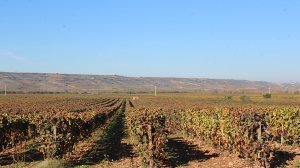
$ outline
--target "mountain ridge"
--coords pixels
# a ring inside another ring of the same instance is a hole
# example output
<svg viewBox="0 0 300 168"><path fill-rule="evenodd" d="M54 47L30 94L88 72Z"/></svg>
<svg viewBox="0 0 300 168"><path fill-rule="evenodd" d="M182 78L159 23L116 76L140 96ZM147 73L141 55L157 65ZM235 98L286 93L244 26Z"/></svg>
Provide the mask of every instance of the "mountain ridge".
<svg viewBox="0 0 300 168"><path fill-rule="evenodd" d="M171 89L175 90L194 89L214 90L231 89L261 90L268 90L270 85L272 90L300 90L300 83L274 83L262 81L237 80L233 79L220 79L198 78L186 78L164 77L130 77L114 75L96 75L74 74L36 73L28 73L0 72L0 88L6 86L11 89L28 90L32 89L39 90L56 91L75 90L128 90L151 89L155 86L159 89Z"/></svg>

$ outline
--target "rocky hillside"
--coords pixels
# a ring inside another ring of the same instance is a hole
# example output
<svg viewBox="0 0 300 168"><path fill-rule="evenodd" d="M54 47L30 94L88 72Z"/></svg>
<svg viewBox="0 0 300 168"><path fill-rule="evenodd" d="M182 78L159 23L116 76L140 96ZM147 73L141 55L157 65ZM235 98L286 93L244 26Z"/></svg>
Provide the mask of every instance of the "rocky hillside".
<svg viewBox="0 0 300 168"><path fill-rule="evenodd" d="M159 89L173 89L177 90L190 89L236 89L259 90L266 90L270 87L274 90L300 90L300 83L272 83L260 81L256 81L219 79L193 78L171 78L149 77L132 77L118 76L96 75L63 74L34 73L22 73L0 72L0 89L6 85L9 89L28 90L37 90L54 91L77 90L110 90L114 89L119 90L153 89L155 85Z"/></svg>

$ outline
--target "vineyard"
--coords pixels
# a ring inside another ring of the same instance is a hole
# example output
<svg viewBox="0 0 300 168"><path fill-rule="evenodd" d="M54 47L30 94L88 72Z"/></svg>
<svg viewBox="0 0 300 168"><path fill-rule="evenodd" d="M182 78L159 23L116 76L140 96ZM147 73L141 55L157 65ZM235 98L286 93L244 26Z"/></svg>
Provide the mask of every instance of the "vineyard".
<svg viewBox="0 0 300 168"><path fill-rule="evenodd" d="M226 95L214 94L167 94L156 96L144 95L134 96L113 94L91 95L69 95L12 95L0 97L0 164L4 166L17 165L24 162L25 167L32 167L40 161L50 159L65 160L64 164L69 167L84 165L105 165L109 167L115 162L131 158L127 167L179 167L194 162L197 168L202 163L215 164L209 161L213 157L221 157L220 152L213 154L209 157L195 148L190 151L191 145L183 142L201 142L203 146L209 146L220 151L225 151L235 156L245 160L245 164L228 165L228 163L222 167L242 167L246 165L250 167L278 167L285 165L300 166L300 111L299 107L300 96L295 95L291 100L289 95L272 95L272 99L265 99L259 94L247 95L251 101L244 101L240 95L234 95L232 100L226 99ZM287 159L281 156L282 152L286 154ZM291 164L285 160L294 160ZM185 145L184 150L179 147Z"/></svg>

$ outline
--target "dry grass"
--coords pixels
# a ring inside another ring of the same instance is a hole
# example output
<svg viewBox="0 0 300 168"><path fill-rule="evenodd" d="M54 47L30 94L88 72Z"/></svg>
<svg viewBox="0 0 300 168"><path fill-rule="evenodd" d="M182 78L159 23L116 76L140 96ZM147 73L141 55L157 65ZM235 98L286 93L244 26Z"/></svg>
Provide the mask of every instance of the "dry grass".
<svg viewBox="0 0 300 168"><path fill-rule="evenodd" d="M64 161L53 159L54 160L48 159L46 160L41 162L32 168L62 168L64 167L63 162Z"/></svg>

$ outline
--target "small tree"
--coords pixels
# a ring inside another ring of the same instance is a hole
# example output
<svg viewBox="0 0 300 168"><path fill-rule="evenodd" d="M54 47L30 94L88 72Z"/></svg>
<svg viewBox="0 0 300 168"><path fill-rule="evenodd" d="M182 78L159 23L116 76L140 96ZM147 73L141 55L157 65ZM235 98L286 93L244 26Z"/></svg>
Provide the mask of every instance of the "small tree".
<svg viewBox="0 0 300 168"><path fill-rule="evenodd" d="M271 94L270 93L266 93L262 95L264 96L262 97L267 98L271 98Z"/></svg>
<svg viewBox="0 0 300 168"><path fill-rule="evenodd" d="M243 95L241 97L240 95L240 100L244 101L245 102L251 102L251 100L249 96Z"/></svg>
<svg viewBox="0 0 300 168"><path fill-rule="evenodd" d="M225 98L227 100L231 100L232 99L232 95L226 95Z"/></svg>

